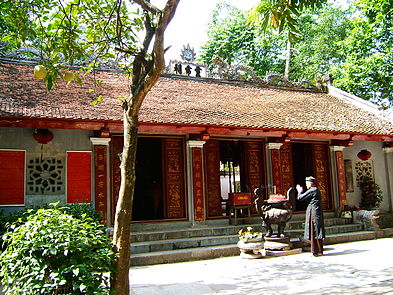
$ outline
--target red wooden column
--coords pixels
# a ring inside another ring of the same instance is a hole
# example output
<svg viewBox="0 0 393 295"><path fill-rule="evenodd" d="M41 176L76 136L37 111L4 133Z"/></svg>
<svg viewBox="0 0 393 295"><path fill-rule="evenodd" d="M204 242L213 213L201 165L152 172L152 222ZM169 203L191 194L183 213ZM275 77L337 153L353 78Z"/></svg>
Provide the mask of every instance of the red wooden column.
<svg viewBox="0 0 393 295"><path fill-rule="evenodd" d="M331 146L330 148L334 153L336 167L337 173L337 184L338 188L339 206L339 210L343 210L344 209L344 205L347 205L346 192L345 170L344 162L343 151L345 147L343 146Z"/></svg>
<svg viewBox="0 0 393 295"><path fill-rule="evenodd" d="M109 159L108 154L109 150L108 148L111 138L90 138L93 145L94 159L94 199L95 209L100 212L108 223L110 219L109 206L108 208L109 200L109 187L110 189L109 180Z"/></svg>
<svg viewBox="0 0 393 295"><path fill-rule="evenodd" d="M204 191L203 166L203 146L206 141L192 140L188 140L187 143L187 147L189 151L190 158L188 162L190 166L188 168L190 180L191 185L191 194L192 198L190 203L193 204L192 208L191 217L194 222L200 222L206 220L205 211L205 195Z"/></svg>

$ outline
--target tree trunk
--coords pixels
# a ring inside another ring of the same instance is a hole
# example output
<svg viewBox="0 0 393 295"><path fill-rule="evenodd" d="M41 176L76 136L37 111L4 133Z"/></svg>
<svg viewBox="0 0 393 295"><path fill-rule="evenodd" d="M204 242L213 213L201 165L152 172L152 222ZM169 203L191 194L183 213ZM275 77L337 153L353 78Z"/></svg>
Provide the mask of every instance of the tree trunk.
<svg viewBox="0 0 393 295"><path fill-rule="evenodd" d="M285 72L284 76L288 79L289 79L289 75L291 62L292 54L292 45L289 39L289 35L288 37L287 46L287 55L286 59Z"/></svg>
<svg viewBox="0 0 393 295"><path fill-rule="evenodd" d="M159 15L157 26L152 25L150 15L146 14L145 24L146 36L140 55L136 56L133 65L133 71L132 84L130 98L123 105L124 143L121 161L121 184L116 209L114 225L113 244L119 256L116 262L116 269L117 273L112 275L111 281L111 285L116 295L130 295L129 275L131 248L130 242L131 226L132 208L135 185L135 170L137 143L138 125L138 117L139 111L145 97L158 80L165 66L164 57L164 33L167 27L174 15L178 4L180 0L168 0L163 11L160 11L152 5L146 0L133 0L138 4L146 11ZM152 59L152 63L144 62L153 34L155 36L151 55Z"/></svg>
<svg viewBox="0 0 393 295"><path fill-rule="evenodd" d="M138 117L136 116L129 117L125 109L123 118L124 122L124 142L123 151L121 157L121 184L116 209L114 226L113 243L119 256L116 262L116 267L117 273L113 275L111 285L115 290L116 295L130 295L129 280L130 256L131 252L130 239L131 230L130 225L132 217L132 208L136 176L135 172L135 168L137 144Z"/></svg>

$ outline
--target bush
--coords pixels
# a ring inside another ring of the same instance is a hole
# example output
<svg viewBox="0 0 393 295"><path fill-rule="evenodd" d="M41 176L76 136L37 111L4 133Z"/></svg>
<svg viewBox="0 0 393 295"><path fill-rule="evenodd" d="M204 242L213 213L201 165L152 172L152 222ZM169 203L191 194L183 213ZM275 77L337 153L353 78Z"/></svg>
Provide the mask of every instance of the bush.
<svg viewBox="0 0 393 295"><path fill-rule="evenodd" d="M0 264L2 281L7 295L66 294L110 294L108 283L105 272L112 272L115 255L105 234L104 226L83 214L79 220L64 212L64 208L54 209L40 209L35 213L28 216L24 224L11 226L9 230L3 237L8 246L0 257Z"/></svg>
<svg viewBox="0 0 393 295"><path fill-rule="evenodd" d="M362 209L369 210L373 209L378 208L381 203L383 199L383 194L378 184L375 183L371 178L367 177L363 177L361 180L360 184L360 188L362 193L360 206Z"/></svg>
<svg viewBox="0 0 393 295"><path fill-rule="evenodd" d="M10 214L5 214L2 212L0 212L0 250L4 250L6 246L1 238L10 226L13 225L17 226L25 223L30 215L34 214L40 209L44 209L56 207L58 203L55 204L45 205L41 207L34 207L26 208L22 210L16 211ZM60 209L75 218L80 219L84 214L88 217L93 219L96 223L102 223L104 220L100 213L95 210L92 204L88 203L78 204L68 204Z"/></svg>

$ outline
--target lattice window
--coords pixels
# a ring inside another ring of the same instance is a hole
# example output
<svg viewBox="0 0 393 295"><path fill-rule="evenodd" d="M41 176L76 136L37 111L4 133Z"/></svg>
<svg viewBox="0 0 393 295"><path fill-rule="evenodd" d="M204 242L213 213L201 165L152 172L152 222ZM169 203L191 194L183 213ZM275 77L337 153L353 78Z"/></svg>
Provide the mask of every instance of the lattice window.
<svg viewBox="0 0 393 295"><path fill-rule="evenodd" d="M27 166L27 194L41 194L45 195L62 194L64 193L64 160L59 158L47 158L43 159L39 158L33 158L29 160Z"/></svg>
<svg viewBox="0 0 393 295"><path fill-rule="evenodd" d="M356 162L355 166L356 180L357 185L359 186L360 181L363 176L366 176L372 179L374 179L374 173L373 164L371 160L365 160L367 161L362 161Z"/></svg>

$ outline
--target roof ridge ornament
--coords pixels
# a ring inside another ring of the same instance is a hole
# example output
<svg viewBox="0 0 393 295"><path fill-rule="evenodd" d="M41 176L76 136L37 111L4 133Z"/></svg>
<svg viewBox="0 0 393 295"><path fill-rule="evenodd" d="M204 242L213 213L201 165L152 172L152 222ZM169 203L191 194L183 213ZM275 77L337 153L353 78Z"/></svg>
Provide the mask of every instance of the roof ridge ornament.
<svg viewBox="0 0 393 295"><path fill-rule="evenodd" d="M183 45L183 49L182 47L180 58L181 57L183 61L190 63L192 63L195 61L196 55L194 48L191 48L189 43L188 42L187 46Z"/></svg>
<svg viewBox="0 0 393 295"><path fill-rule="evenodd" d="M10 59L25 62L30 62L37 63L50 58L41 50L34 47L23 47L7 52L7 42L0 42L0 58ZM88 56L87 60L75 60L74 65L67 64L64 60L64 56L59 54L60 60L59 62L66 66L71 67L82 67L91 62L91 61L95 61L97 64L97 69L106 70L120 70L116 62L117 58L104 60L99 60L93 54Z"/></svg>
<svg viewBox="0 0 393 295"><path fill-rule="evenodd" d="M244 81L244 80L256 83L260 83L269 85L289 87L295 87L299 88L319 90L323 90L323 88L315 86L310 80L304 79L299 82L292 82L282 75L277 73L270 73L266 75L265 79L258 77L254 70L250 67L245 65L239 64L232 67L221 58L220 56L216 55L212 60L213 64L216 65L216 71L212 73L212 76L219 79L240 80ZM241 74L240 72L245 72L251 76L251 78Z"/></svg>

